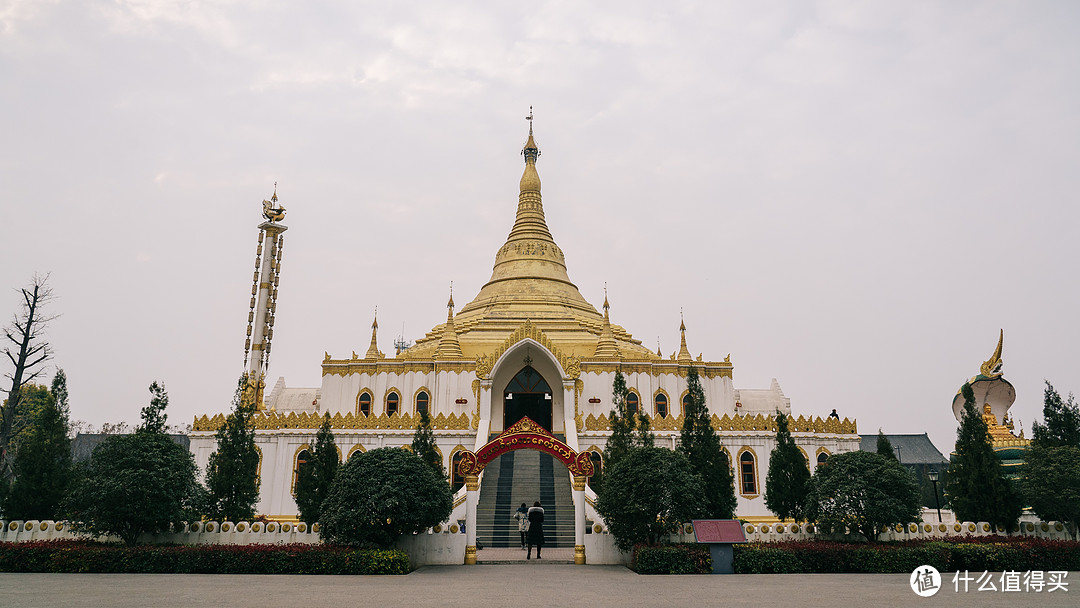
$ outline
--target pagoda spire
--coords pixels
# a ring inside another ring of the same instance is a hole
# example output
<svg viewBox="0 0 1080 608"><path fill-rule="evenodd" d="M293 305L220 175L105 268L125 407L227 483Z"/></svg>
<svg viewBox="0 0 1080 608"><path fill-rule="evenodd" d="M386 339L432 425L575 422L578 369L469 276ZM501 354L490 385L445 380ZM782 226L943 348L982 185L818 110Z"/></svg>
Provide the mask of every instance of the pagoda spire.
<svg viewBox="0 0 1080 608"><path fill-rule="evenodd" d="M378 350L377 343L377 331L378 327L377 318L377 306L373 318L371 340L369 348L365 355L365 359L379 359L384 358L384 354Z"/></svg>
<svg viewBox="0 0 1080 608"><path fill-rule="evenodd" d="M686 338L686 329L684 320L682 317L682 313L680 313L681 320L680 324L681 342L680 349L677 356L677 360L681 363L688 363L692 362L693 358L687 347Z"/></svg>
<svg viewBox="0 0 1080 608"><path fill-rule="evenodd" d="M447 320L435 354L436 360L451 359L458 359L464 357L458 337L454 320L454 303L452 293L452 284L451 282L450 296L447 304L448 312Z"/></svg>
<svg viewBox="0 0 1080 608"><path fill-rule="evenodd" d="M613 334L609 316L609 305L606 285L605 287L605 297L603 306L604 312L603 329L594 354L594 358L604 358L611 359L618 358L619 354L618 346Z"/></svg>

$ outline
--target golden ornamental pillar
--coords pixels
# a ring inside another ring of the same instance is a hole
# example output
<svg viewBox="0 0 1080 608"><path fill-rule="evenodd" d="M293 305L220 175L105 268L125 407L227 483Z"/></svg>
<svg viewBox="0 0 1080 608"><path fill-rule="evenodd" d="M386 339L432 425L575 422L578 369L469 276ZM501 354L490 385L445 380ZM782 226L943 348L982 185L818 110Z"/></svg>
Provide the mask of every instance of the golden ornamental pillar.
<svg viewBox="0 0 1080 608"><path fill-rule="evenodd" d="M476 523L477 517L476 513L478 500L478 492L479 488L478 475L465 475L466 495L466 544L464 560L464 565L475 565L477 561L476 548Z"/></svg>
<svg viewBox="0 0 1080 608"><path fill-rule="evenodd" d="M574 475L572 489L573 499L575 511L575 534L574 563L577 565L586 565L586 558L584 541L585 533L585 489L587 478L583 475Z"/></svg>

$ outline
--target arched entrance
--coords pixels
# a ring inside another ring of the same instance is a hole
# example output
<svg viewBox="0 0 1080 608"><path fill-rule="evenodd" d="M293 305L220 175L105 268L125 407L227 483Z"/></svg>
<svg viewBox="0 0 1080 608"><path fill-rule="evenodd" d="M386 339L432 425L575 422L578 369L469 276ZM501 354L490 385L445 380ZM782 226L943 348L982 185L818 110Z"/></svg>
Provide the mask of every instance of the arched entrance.
<svg viewBox="0 0 1080 608"><path fill-rule="evenodd" d="M552 432L552 390L541 374L527 363L508 383L503 392L504 429L509 429L520 420L527 417L548 431Z"/></svg>
<svg viewBox="0 0 1080 608"><path fill-rule="evenodd" d="M471 565L476 563L476 512L479 490L479 476L487 464L510 451L525 449L538 450L550 454L565 464L572 476L572 488L575 517L574 535L575 539L574 555L576 564L585 564L584 528L585 522L585 499L584 492L587 478L593 474L593 464L588 451L579 453L553 435L545 428L528 417L524 416L474 453L466 450L462 451L458 471L465 478L466 492L466 545L464 564Z"/></svg>

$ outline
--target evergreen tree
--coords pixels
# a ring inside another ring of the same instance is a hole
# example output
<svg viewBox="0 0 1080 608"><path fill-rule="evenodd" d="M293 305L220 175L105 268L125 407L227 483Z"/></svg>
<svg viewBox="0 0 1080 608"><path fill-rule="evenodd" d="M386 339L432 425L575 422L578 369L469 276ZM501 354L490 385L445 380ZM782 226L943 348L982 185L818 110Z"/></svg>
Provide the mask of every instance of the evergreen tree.
<svg viewBox="0 0 1080 608"><path fill-rule="evenodd" d="M69 398L66 375L63 369L58 368L51 383L50 391L55 401L56 407L65 421L65 425L69 424L70 415Z"/></svg>
<svg viewBox="0 0 1080 608"><path fill-rule="evenodd" d="M233 410L216 433L217 449L210 457L207 470L207 483L209 491L209 515L215 519L236 521L253 519L259 492L259 480L258 471L259 457L255 444L255 434L252 419L256 408L253 387L249 385L247 375L241 375L233 400Z"/></svg>
<svg viewBox="0 0 1080 608"><path fill-rule="evenodd" d="M605 467L609 468L628 454L634 443L633 432L635 428L635 417L627 411L626 399L629 392L623 374L617 369L613 384L612 395L613 408L609 414L609 421L612 432L605 446L603 462Z"/></svg>
<svg viewBox="0 0 1080 608"><path fill-rule="evenodd" d="M72 460L67 418L55 394L50 394L36 414L35 419L22 436L14 462L14 479L4 507L5 516L12 519L57 519L60 515L61 503L68 489L71 477ZM54 378L53 386L63 388L59 395L67 404L66 383L61 370L56 373L60 383Z"/></svg>
<svg viewBox="0 0 1080 608"><path fill-rule="evenodd" d="M892 445L890 441L880 428L877 440L876 452L880 455L899 461Z"/></svg>
<svg viewBox="0 0 1080 608"><path fill-rule="evenodd" d="M1033 433L1033 444L1045 447L1058 447L1067 446L1080 447L1080 408L1075 402L1074 396L1070 394L1067 401L1063 401L1060 395L1047 380L1044 394L1043 423L1035 422L1032 427Z"/></svg>
<svg viewBox="0 0 1080 608"><path fill-rule="evenodd" d="M439 477L446 478L446 473L442 464L442 458L436 448L432 428L432 422L429 412L425 409L420 412L420 419L411 445L413 453L426 462Z"/></svg>
<svg viewBox="0 0 1080 608"><path fill-rule="evenodd" d="M321 508L340 466L338 453L331 430L331 416L326 413L315 440L315 445L309 461L302 464L299 469L295 492L296 500L301 520L310 524L318 521L321 514Z"/></svg>
<svg viewBox="0 0 1080 608"><path fill-rule="evenodd" d="M965 383L961 390L965 403L961 424L958 429L954 455L949 470L946 492L954 511L959 519L965 521L983 521L1003 527L1010 531L1016 529L1021 510L1020 498L1010 482L1004 475L1000 461L992 447L987 425L981 414L976 408L974 395L970 384Z"/></svg>
<svg viewBox="0 0 1080 608"><path fill-rule="evenodd" d="M1077 537L1080 526L1080 413L1071 394L1066 403L1048 381L1044 394L1044 423L1034 422L1032 444L1025 456L1022 481L1025 497L1037 515L1045 521L1060 521L1066 524L1073 537Z"/></svg>
<svg viewBox="0 0 1080 608"><path fill-rule="evenodd" d="M687 378L689 398L687 402L679 449L685 454L695 472L702 480L702 496L705 509L704 515L708 517L730 519L733 515L736 503L733 474L726 454L721 447L719 439L711 424L711 419L696 367L690 366Z"/></svg>
<svg viewBox="0 0 1080 608"><path fill-rule="evenodd" d="M804 521L811 487L810 482L810 473L806 459L794 441L789 430L788 417L782 412L777 411L777 418L776 446L771 453L766 481L765 504L780 520L792 519L796 521Z"/></svg>
<svg viewBox="0 0 1080 608"><path fill-rule="evenodd" d="M168 404L168 396L165 389L164 384L154 381L149 387L152 398L149 404L142 409L141 414L143 424L136 430L157 433L165 433L167 416L164 411Z"/></svg>
<svg viewBox="0 0 1080 608"><path fill-rule="evenodd" d="M896 460L874 453L855 450L833 456L815 472L809 515L825 530L841 531L846 527L863 534L869 542L875 542L880 534L887 526L917 521L920 515L919 492L913 476Z"/></svg>
<svg viewBox="0 0 1080 608"><path fill-rule="evenodd" d="M647 415L639 411L637 418L637 429L635 435L635 447L654 447L655 443L653 434L650 430L650 421Z"/></svg>

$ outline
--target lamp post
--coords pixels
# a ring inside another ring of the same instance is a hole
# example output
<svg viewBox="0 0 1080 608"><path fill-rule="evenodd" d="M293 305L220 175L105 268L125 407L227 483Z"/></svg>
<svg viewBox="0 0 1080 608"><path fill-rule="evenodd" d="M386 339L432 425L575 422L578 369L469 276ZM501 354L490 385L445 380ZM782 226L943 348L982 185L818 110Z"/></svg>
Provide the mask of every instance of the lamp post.
<svg viewBox="0 0 1080 608"><path fill-rule="evenodd" d="M937 484L939 477L938 471L932 469L927 472L927 476L933 485L935 497L935 503L936 505L939 522L940 524L942 520L937 489Z"/></svg>

